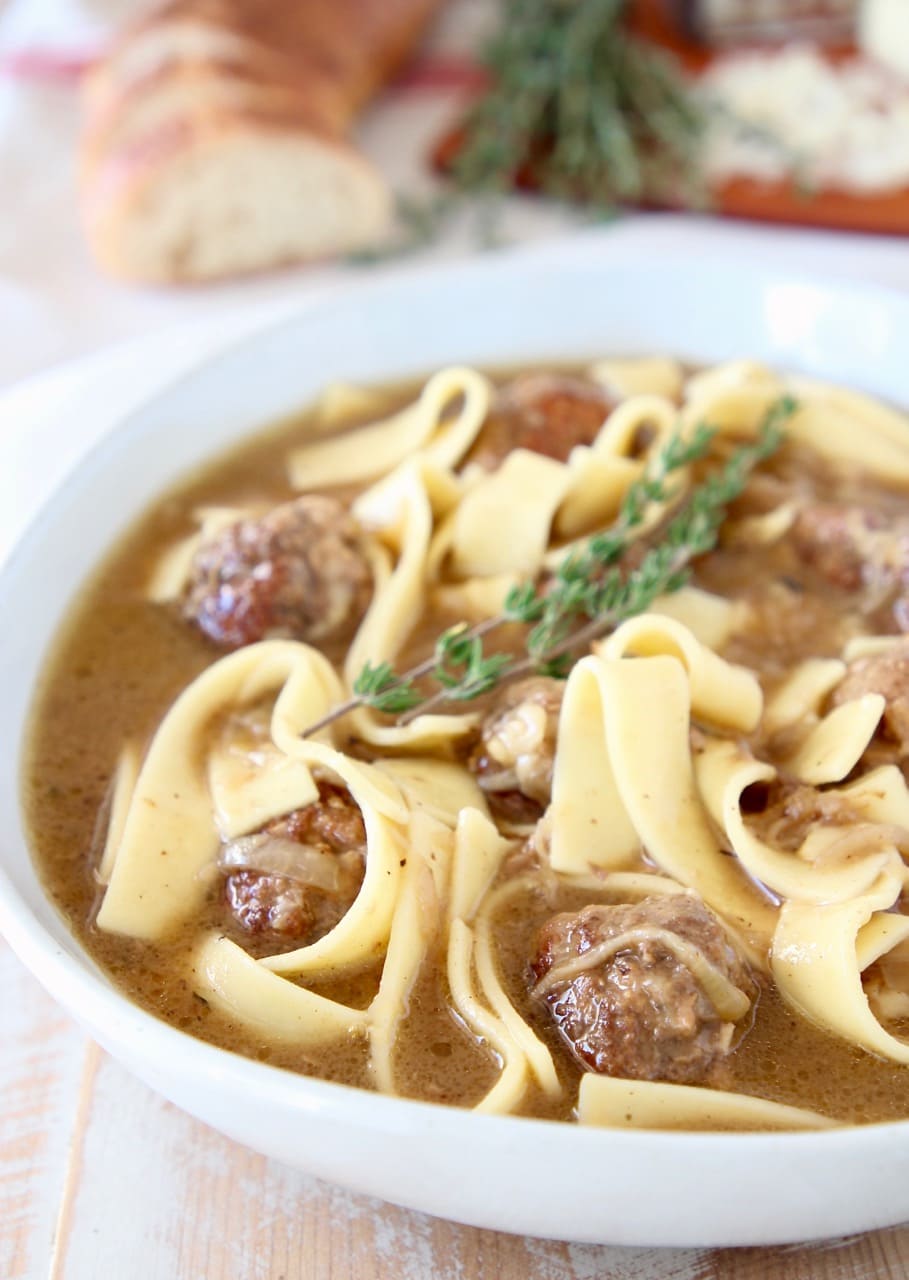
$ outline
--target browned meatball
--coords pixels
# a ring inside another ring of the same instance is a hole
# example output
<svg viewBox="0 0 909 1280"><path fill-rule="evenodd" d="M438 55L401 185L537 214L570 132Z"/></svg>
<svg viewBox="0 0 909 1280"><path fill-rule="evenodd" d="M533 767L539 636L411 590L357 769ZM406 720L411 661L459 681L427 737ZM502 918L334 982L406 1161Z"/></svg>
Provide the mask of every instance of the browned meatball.
<svg viewBox="0 0 909 1280"><path fill-rule="evenodd" d="M830 503L817 503L804 507L798 514L792 526L792 539L797 553L802 560L833 585L845 591L858 591L865 581L865 562L864 545L872 528L869 516L861 510Z"/></svg>
<svg viewBox="0 0 909 1280"><path fill-rule="evenodd" d="M558 722L565 682L545 677L532 677L506 687L481 725L480 742L471 759L471 765L483 790L502 816L518 821L535 821L550 800Z"/></svg>
<svg viewBox="0 0 909 1280"><path fill-rule="evenodd" d="M576 913L563 913L548 921L541 931L531 970L536 983L532 993L546 1003L564 1040L581 1065L591 1071L618 1077L684 1083L705 1082L731 1047L735 1024L746 1016L757 988L717 919L696 896L684 893L646 898L635 905L591 905ZM692 948L708 968L722 994L707 991L702 974L692 971Z"/></svg>
<svg viewBox="0 0 909 1280"><path fill-rule="evenodd" d="M757 783L747 788L742 797L742 808L749 818L749 822L762 838L777 848L793 853L801 847L813 828L819 826L850 826L862 821L862 816L844 797L834 791L824 791L809 785L777 779L770 783Z"/></svg>
<svg viewBox="0 0 909 1280"><path fill-rule="evenodd" d="M878 593L904 585L909 573L909 524L904 520L888 520L884 515L856 506L832 503L815 503L803 507L796 516L792 529L792 542L799 557L832 585L844 591L853 592L866 588Z"/></svg>
<svg viewBox="0 0 909 1280"><path fill-rule="evenodd" d="M526 374L515 379L503 388L467 459L489 470L497 468L512 449L522 448L565 462L574 446L592 443L615 404L601 386L577 377L546 374Z"/></svg>
<svg viewBox="0 0 909 1280"><path fill-rule="evenodd" d="M854 661L849 667L844 678L834 692L831 703L836 706L870 693L882 694L886 701L879 738L892 746L894 756L909 755L909 641L902 641L892 649Z"/></svg>
<svg viewBox="0 0 909 1280"><path fill-rule="evenodd" d="M220 862L225 872L224 897L232 917L246 933L272 940L292 941L296 945L311 942L324 935L341 919L357 896L364 874L366 835L361 813L347 791L326 783L319 783L319 800L267 825L258 833L231 842L223 847Z"/></svg>
<svg viewBox="0 0 909 1280"><path fill-rule="evenodd" d="M244 520L232 525L201 545L193 559L183 604L184 615L216 643L232 649L270 637L283 636L312 642L346 638L355 630L369 602L373 581L356 523L337 500L325 496L308 495L271 510L261 518Z"/></svg>

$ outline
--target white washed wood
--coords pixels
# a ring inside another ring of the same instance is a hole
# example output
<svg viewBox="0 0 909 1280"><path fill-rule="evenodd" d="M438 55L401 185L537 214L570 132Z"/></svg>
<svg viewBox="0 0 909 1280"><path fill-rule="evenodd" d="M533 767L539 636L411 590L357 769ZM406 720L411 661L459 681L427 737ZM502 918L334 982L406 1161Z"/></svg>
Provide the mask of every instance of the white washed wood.
<svg viewBox="0 0 909 1280"><path fill-rule="evenodd" d="M236 1146L154 1095L100 1052L91 1070L85 1128L74 1147L73 1170L77 1183L56 1273L60 1280L123 1276L160 1280L187 1277L217 1280L270 1280L276 1276L393 1277L397 1280L426 1280L430 1277L519 1276L532 1280L590 1280L604 1275L623 1280L689 1280L703 1274L704 1254L614 1249L521 1239L457 1226L329 1187Z"/></svg>
<svg viewBox="0 0 909 1280"><path fill-rule="evenodd" d="M46 1274L66 1172L67 1152L85 1052L85 1037L25 971L0 938L0 1008L4 1020L0 1040L0 1276L5 1280L34 1280Z"/></svg>
<svg viewBox="0 0 909 1280"><path fill-rule="evenodd" d="M903 1229L817 1246L774 1250L676 1251L613 1249L512 1237L447 1223L329 1187L235 1145L160 1099L92 1045L57 1011L5 949L0 947L3 1001L13 1015L2 1063L4 1143L0 1144L0 1275L5 1280L281 1280L483 1280L745 1280L871 1280L909 1273L909 1232ZM6 1141L11 1122L27 1140L17 1146ZM604 1192L618 1171L604 1169ZM52 1249L52 1226L59 1212L59 1229Z"/></svg>

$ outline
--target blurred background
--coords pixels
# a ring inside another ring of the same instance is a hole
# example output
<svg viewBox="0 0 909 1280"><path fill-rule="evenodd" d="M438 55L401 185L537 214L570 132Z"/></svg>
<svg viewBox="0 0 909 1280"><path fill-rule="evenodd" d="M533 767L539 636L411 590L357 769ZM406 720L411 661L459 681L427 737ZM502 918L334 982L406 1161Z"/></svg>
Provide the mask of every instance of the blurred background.
<svg viewBox="0 0 909 1280"><path fill-rule="evenodd" d="M162 0L0 0L0 393L0 559L81 451L165 381L241 329L364 277L569 236L608 237L618 253L673 251L873 280L909 290L909 0ZM300 1180L180 1116L101 1055L32 982L0 940L0 997L12 1027L1 1056L0 1272L4 1278L139 1275L122 1261L172 1223L158 1261L184 1248L196 1276L266 1275L255 1241L273 1236L288 1258L332 1254L341 1277L367 1257L399 1276L402 1254L427 1276L435 1256L472 1275L474 1235L322 1188L301 1208ZM892 1235L835 1247L825 1268L813 1250L743 1263L749 1276L904 1275L903 1254ZM515 1241L495 1244L496 1276L602 1276L600 1255L581 1247ZM651 1253L622 1265L622 1276L666 1280L716 1274L708 1264ZM98 1269L66 1270L68 1258L104 1257Z"/></svg>
<svg viewBox="0 0 909 1280"><path fill-rule="evenodd" d="M778 231L749 244L841 245L844 260L860 235L873 256L886 241L896 270L909 228L909 2L898 0L303 0L172 0L155 7L138 0L0 0L0 385L120 339L325 287L362 272L556 235L608 220L657 222L673 235L681 224L812 229L793 241Z"/></svg>

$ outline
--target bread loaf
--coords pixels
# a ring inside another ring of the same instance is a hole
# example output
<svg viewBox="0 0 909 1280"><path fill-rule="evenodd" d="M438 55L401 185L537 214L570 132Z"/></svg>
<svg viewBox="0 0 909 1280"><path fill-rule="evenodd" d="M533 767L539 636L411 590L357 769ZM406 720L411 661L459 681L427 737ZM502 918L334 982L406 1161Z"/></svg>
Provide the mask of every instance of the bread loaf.
<svg viewBox="0 0 909 1280"><path fill-rule="evenodd" d="M169 0L130 28L89 76L85 89L80 166L81 207L88 240L99 262L114 275L137 282L170 283L211 280L360 248L381 238L390 217L390 196L381 175L346 140L353 117L407 57L440 0Z"/></svg>

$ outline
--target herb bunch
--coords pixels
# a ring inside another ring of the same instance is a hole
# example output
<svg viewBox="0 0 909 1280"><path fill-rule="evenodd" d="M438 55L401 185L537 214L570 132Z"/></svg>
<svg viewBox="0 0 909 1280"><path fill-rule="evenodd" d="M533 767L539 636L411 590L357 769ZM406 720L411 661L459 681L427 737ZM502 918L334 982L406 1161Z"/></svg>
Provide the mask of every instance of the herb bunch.
<svg viewBox="0 0 909 1280"><path fill-rule="evenodd" d="M754 442L739 447L690 494L683 507L671 518L635 568L626 572L621 562L653 507L670 504L677 495L676 473L709 453L716 431L702 423L687 437L672 435L641 477L629 487L614 525L567 554L550 578L520 584L510 591L500 614L470 627L465 621L442 632L427 660L399 674L389 662L366 663L353 683L353 696L303 732L306 737L361 705L399 718L403 724L447 702L469 702L504 681L533 672L565 679L579 652L628 618L646 611L659 596L676 591L688 581L692 561L714 548L729 504L741 494L753 469L780 446L785 424L797 407L792 397L780 397L767 412ZM524 626L523 653L485 652L485 638L491 632L510 623ZM419 683L427 678L438 686L426 693Z"/></svg>
<svg viewBox="0 0 909 1280"><path fill-rule="evenodd" d="M627 30L625 0L502 0L502 25L481 56L491 84L467 115L462 143L450 167L454 184L461 192L497 194L525 180L546 194L604 209L692 185L706 116L670 54Z"/></svg>

